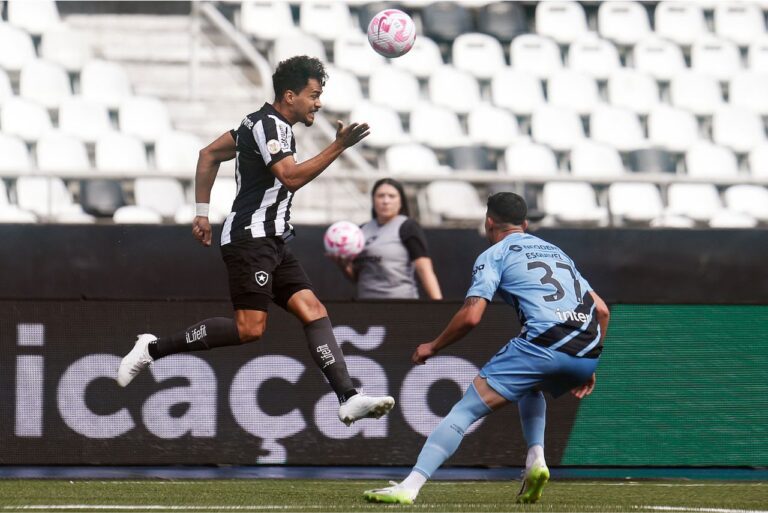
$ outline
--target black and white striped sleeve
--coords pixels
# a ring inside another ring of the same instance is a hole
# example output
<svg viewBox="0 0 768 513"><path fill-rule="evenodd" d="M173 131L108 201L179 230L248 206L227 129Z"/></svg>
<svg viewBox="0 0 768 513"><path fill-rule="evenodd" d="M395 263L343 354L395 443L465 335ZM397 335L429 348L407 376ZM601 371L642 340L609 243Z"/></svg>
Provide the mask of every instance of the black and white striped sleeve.
<svg viewBox="0 0 768 513"><path fill-rule="evenodd" d="M293 137L291 126L274 116L269 115L258 121L253 128L253 136L262 157L266 166L270 167L287 156L293 155L292 147Z"/></svg>

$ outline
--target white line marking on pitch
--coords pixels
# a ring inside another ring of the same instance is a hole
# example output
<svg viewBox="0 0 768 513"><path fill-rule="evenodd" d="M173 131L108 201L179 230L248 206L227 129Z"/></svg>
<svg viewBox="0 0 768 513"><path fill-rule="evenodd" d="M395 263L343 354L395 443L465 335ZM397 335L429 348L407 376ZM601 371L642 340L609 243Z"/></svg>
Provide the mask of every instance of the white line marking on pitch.
<svg viewBox="0 0 768 513"><path fill-rule="evenodd" d="M738 509L716 508L690 507L657 506L635 506L636 509L647 509L657 511L684 512L699 513L768 513L766 510L752 510Z"/></svg>

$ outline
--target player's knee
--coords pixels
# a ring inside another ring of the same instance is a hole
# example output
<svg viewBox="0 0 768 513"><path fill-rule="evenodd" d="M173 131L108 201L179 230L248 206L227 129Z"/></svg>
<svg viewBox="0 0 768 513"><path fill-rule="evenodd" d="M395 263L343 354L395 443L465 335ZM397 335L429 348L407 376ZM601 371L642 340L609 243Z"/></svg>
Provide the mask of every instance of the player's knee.
<svg viewBox="0 0 768 513"><path fill-rule="evenodd" d="M238 324L238 332L241 343L245 343L254 342L261 338L265 330L265 325L260 323L261 324Z"/></svg>

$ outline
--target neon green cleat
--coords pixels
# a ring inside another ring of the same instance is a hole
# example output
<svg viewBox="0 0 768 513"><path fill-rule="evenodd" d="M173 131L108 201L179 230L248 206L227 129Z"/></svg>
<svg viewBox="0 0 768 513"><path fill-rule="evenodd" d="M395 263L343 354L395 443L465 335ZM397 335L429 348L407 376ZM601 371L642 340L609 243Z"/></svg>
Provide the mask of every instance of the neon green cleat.
<svg viewBox="0 0 768 513"><path fill-rule="evenodd" d="M405 504L409 505L413 504L418 492L400 487L395 482L391 481L390 482L393 486L378 489L368 490L363 493L363 497L369 502L382 503Z"/></svg>
<svg viewBox="0 0 768 513"><path fill-rule="evenodd" d="M516 500L517 503L535 503L539 501L542 495L543 489L550 477L550 472L546 465L542 462L536 461L529 470L525 471L521 488Z"/></svg>

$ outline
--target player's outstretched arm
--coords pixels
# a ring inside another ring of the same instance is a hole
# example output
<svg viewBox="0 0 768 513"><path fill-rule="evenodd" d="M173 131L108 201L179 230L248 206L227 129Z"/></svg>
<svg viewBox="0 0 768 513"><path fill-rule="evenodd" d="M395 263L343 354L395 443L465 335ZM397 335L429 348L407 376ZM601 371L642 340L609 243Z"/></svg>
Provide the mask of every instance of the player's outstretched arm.
<svg viewBox="0 0 768 513"><path fill-rule="evenodd" d="M195 178L195 192L196 204L205 205L202 211L198 211L198 206L196 205L196 215L193 221L193 226L192 230L193 236L205 246L211 246L211 229L206 209L210 201L210 193L221 163L233 159L236 154L236 145L231 133L227 132L218 138L199 152Z"/></svg>
<svg viewBox="0 0 768 513"><path fill-rule="evenodd" d="M419 345L413 355L412 360L414 364L424 364L426 360L437 354L440 350L460 340L476 326L480 323L484 314L487 304L487 299L474 296L466 297L464 304L453 317L441 334L433 341Z"/></svg>
<svg viewBox="0 0 768 513"><path fill-rule="evenodd" d="M355 123L345 126L341 121L337 121L337 131L335 140L317 155L298 165L293 158L284 158L280 160L271 167L273 173L288 190L294 192L319 175L348 148L356 144L369 135L369 126L365 123L360 124Z"/></svg>

